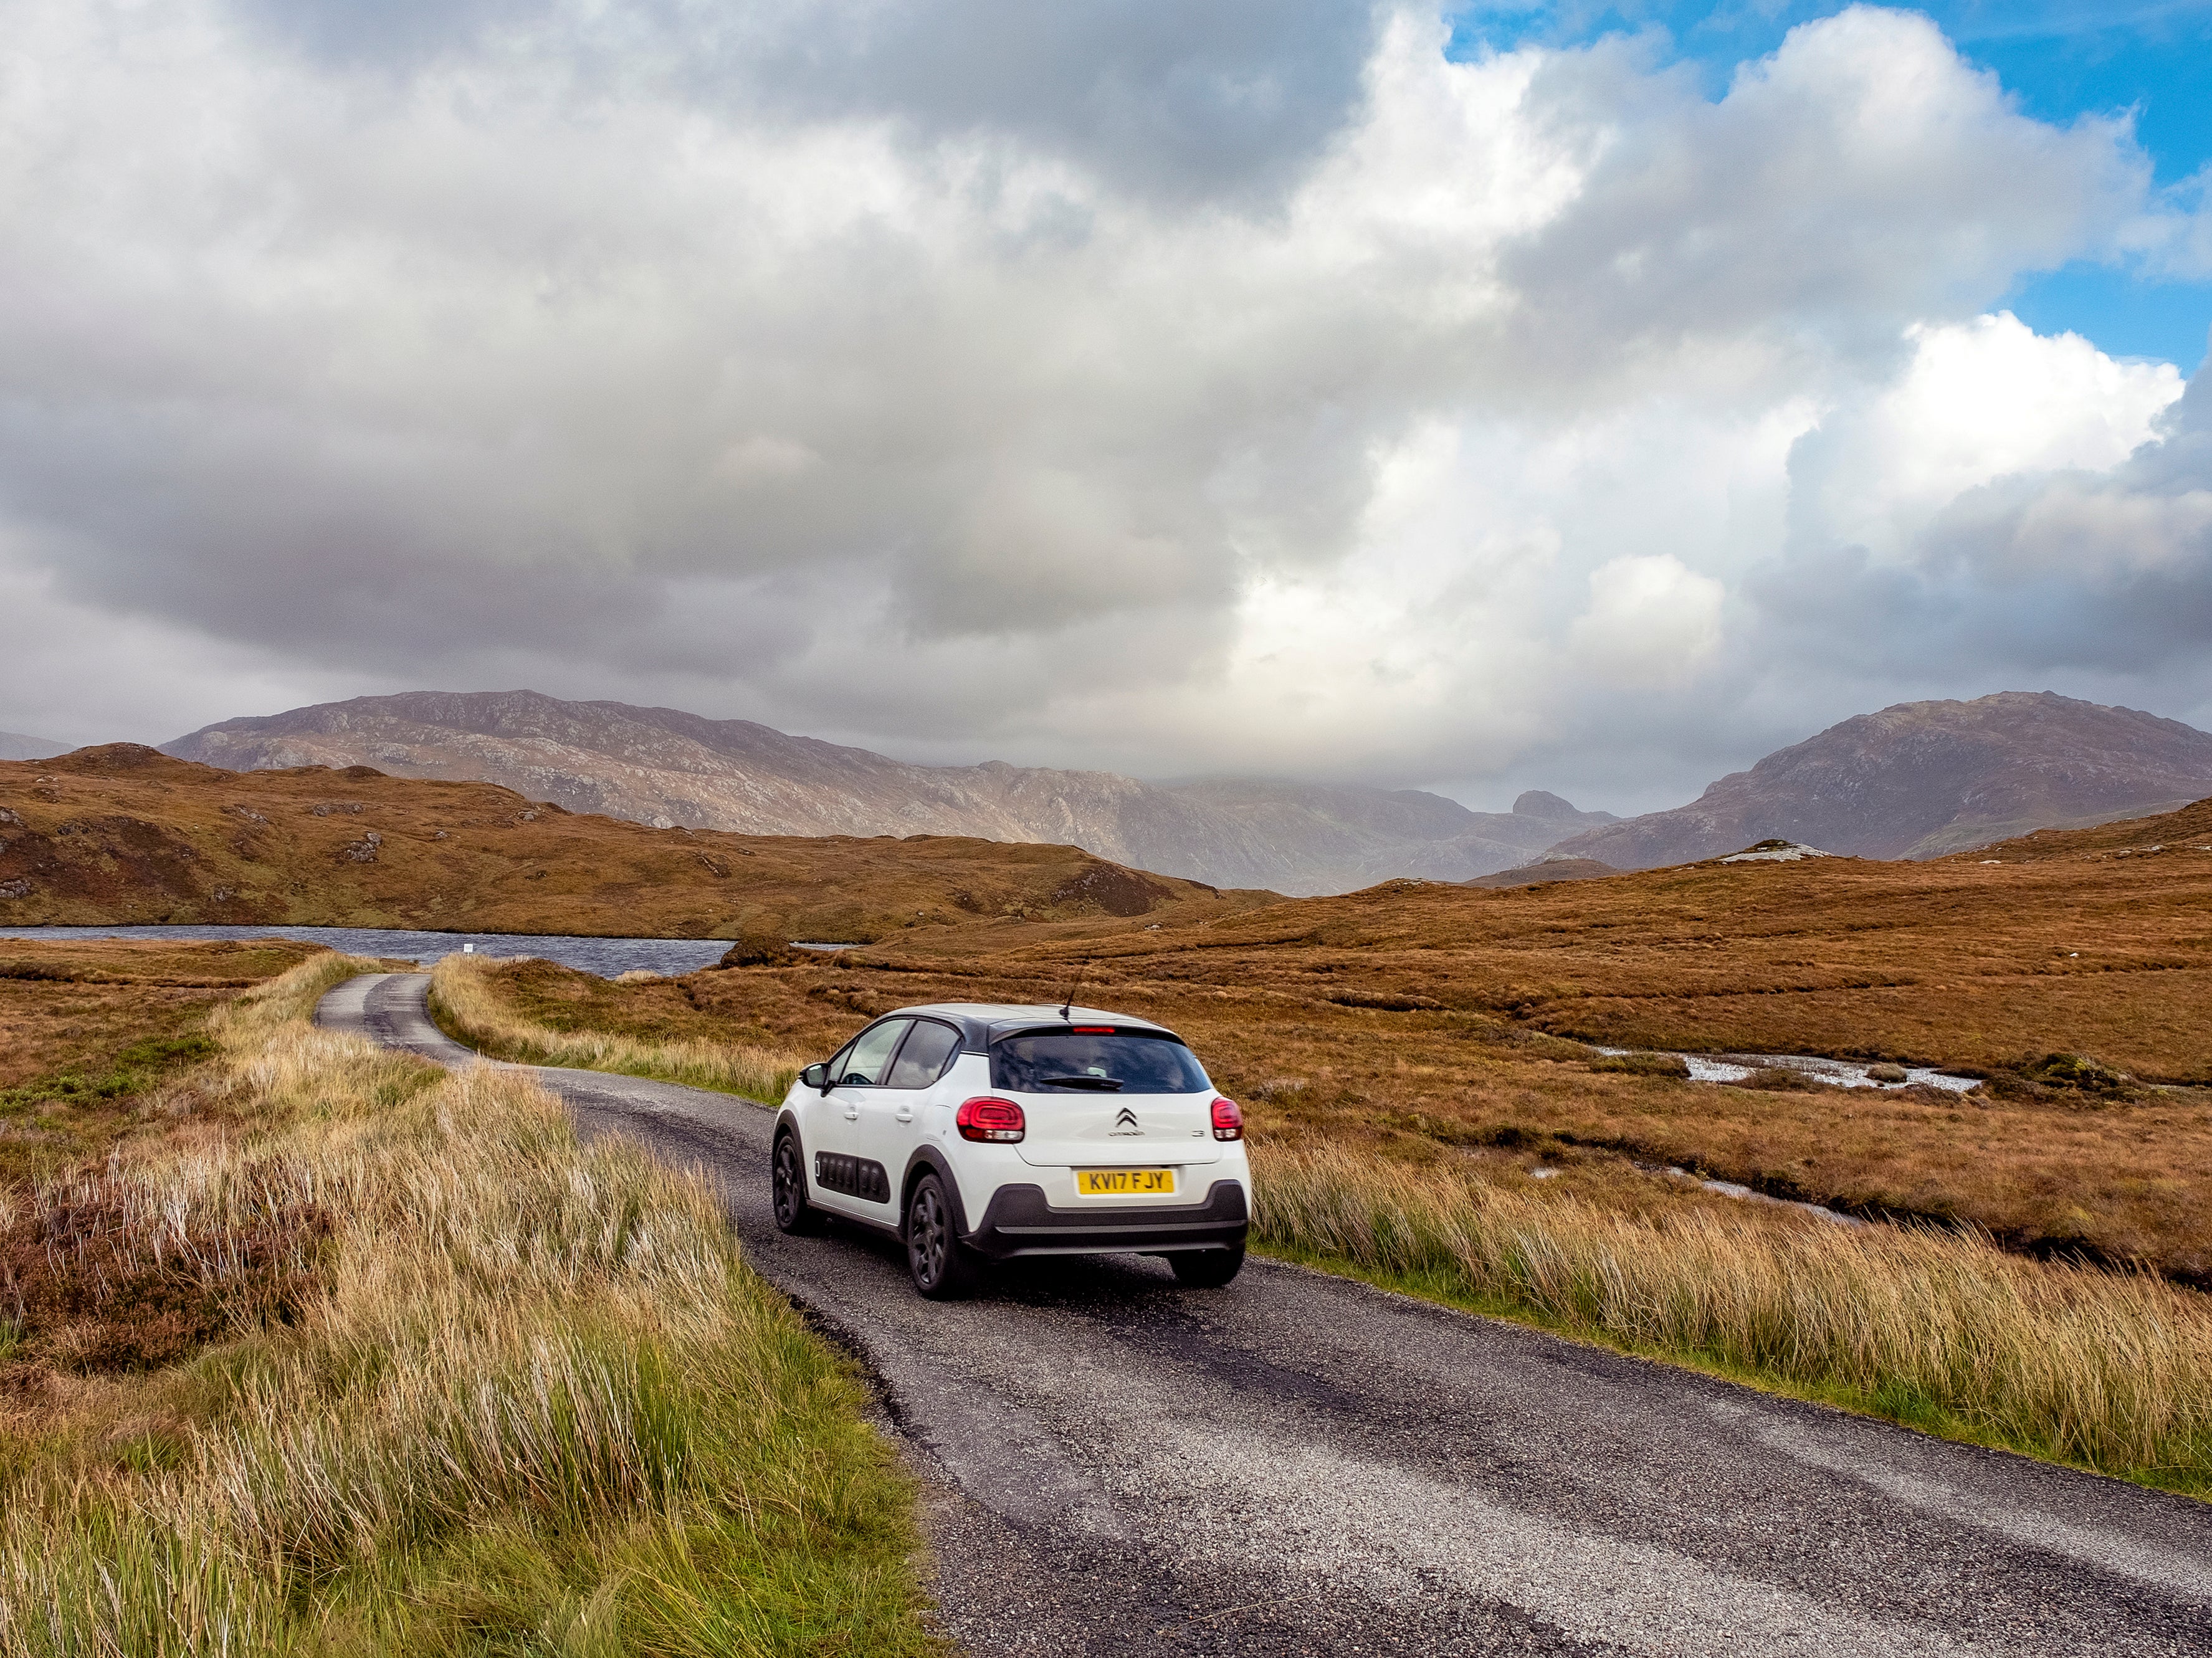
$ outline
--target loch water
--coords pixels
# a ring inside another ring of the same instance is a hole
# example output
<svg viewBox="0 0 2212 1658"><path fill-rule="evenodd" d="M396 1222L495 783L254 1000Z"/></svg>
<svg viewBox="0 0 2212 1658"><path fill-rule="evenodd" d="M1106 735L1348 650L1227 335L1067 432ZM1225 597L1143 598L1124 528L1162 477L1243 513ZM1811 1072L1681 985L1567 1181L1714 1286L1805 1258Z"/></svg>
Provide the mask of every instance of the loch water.
<svg viewBox="0 0 2212 1658"><path fill-rule="evenodd" d="M269 938L291 938L362 956L410 960L426 965L471 946L477 955L508 957L537 957L607 978L639 968L668 975L686 974L716 962L731 947L727 939L587 937L295 926L231 926L210 924L0 928L0 938L40 940L104 938L235 940Z"/></svg>

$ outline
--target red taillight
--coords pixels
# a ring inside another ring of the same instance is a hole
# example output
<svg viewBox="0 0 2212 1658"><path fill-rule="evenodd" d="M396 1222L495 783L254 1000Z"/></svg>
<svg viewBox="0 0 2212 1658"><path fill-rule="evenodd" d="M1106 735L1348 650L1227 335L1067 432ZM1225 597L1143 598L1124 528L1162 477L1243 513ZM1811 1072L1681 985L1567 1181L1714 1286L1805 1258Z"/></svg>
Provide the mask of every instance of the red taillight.
<svg viewBox="0 0 2212 1658"><path fill-rule="evenodd" d="M1225 1098L1216 1097L1212 1104L1212 1120L1214 1138L1218 1140L1231 1141L1241 1139L1243 1131L1243 1121L1240 1108L1235 1102Z"/></svg>
<svg viewBox="0 0 2212 1658"><path fill-rule="evenodd" d="M1025 1118L1021 1106L1015 1102L995 1096L980 1096L969 1099L958 1108L955 1123L963 1138L971 1141L1009 1143L1021 1142L1025 1133Z"/></svg>
<svg viewBox="0 0 2212 1658"><path fill-rule="evenodd" d="M1115 1034L1115 1027L1079 1027L1070 1026L1071 1034L1085 1034L1112 1035Z"/></svg>

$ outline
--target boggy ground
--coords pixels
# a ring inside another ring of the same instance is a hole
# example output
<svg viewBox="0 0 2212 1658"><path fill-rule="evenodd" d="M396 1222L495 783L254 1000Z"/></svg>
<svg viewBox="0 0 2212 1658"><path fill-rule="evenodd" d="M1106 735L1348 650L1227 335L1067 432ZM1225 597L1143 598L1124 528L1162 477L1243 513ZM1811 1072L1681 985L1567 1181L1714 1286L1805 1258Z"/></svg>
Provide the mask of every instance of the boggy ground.
<svg viewBox="0 0 2212 1658"><path fill-rule="evenodd" d="M109 1155L202 1142L236 1127L234 1116L192 1083L218 1050L209 1022L224 1004L318 952L287 940L229 943L0 940L0 1394L18 1402L44 1395L61 1377L146 1369L172 1363L228 1333L234 1308L254 1299L264 1313L281 1316L296 1284L302 1244L322 1224L312 1214L279 1218L234 1240L236 1272L222 1293L177 1266L175 1248L147 1250L148 1233L100 1172Z"/></svg>
<svg viewBox="0 0 2212 1658"><path fill-rule="evenodd" d="M928 999L1056 1000L1079 980L1083 1000L1162 1019L1196 1044L1219 1083L1246 1102L1261 1145L1365 1147L1389 1160L1482 1167L1512 1182L1551 1168L1553 1188L1644 1212L1687 1202L1683 1182L1634 1164L1674 1165L1838 1208L1972 1223L2014 1248L2145 1262L2191 1282L2212 1280L2212 1043L2201 1021L2212 993L2212 807L2056 835L1929 865L1828 859L1788 865L1702 865L1503 892L1401 882L1340 898L1285 902L1218 919L1028 923L914 931L899 943L823 959L616 986L539 963L507 964L499 987L520 1013L554 1028L737 1042L802 1061L823 1056L871 1013ZM1991 1077L1976 1093L1727 1088L1612 1069L1587 1042L1626 1047L1832 1054L1973 1068ZM2055 1049L2085 1054L2131 1079L2052 1086L2039 1062Z"/></svg>
<svg viewBox="0 0 2212 1658"><path fill-rule="evenodd" d="M0 938L0 1186L27 1180L105 1151L116 1139L161 1114L156 1099L163 1085L216 1051L206 1028L210 1011L244 989L281 973L315 952L313 947L288 941L217 942L23 941Z"/></svg>

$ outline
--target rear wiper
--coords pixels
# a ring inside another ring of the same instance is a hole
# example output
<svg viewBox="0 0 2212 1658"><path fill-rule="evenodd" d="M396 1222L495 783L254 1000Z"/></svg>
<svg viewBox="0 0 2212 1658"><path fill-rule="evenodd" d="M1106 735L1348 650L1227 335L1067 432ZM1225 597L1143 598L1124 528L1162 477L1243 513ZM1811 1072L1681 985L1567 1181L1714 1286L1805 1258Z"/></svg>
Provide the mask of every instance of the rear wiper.
<svg viewBox="0 0 2212 1658"><path fill-rule="evenodd" d="M1117 1079L1091 1076L1042 1077L1037 1080L1045 1084L1085 1088L1102 1091L1119 1091L1124 1084Z"/></svg>

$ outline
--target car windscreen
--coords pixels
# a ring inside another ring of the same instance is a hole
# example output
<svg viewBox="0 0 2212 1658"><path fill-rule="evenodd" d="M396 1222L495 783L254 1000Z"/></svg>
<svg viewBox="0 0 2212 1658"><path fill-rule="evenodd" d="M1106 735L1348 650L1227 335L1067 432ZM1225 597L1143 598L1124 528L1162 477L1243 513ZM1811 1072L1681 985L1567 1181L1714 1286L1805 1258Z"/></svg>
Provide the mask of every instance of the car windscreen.
<svg viewBox="0 0 2212 1658"><path fill-rule="evenodd" d="M1111 1092L1127 1094L1187 1094L1211 1087L1194 1054L1179 1039L1161 1033L1072 1031L1018 1035L1002 1039L991 1048L993 1086L1008 1090L1027 1092Z"/></svg>

